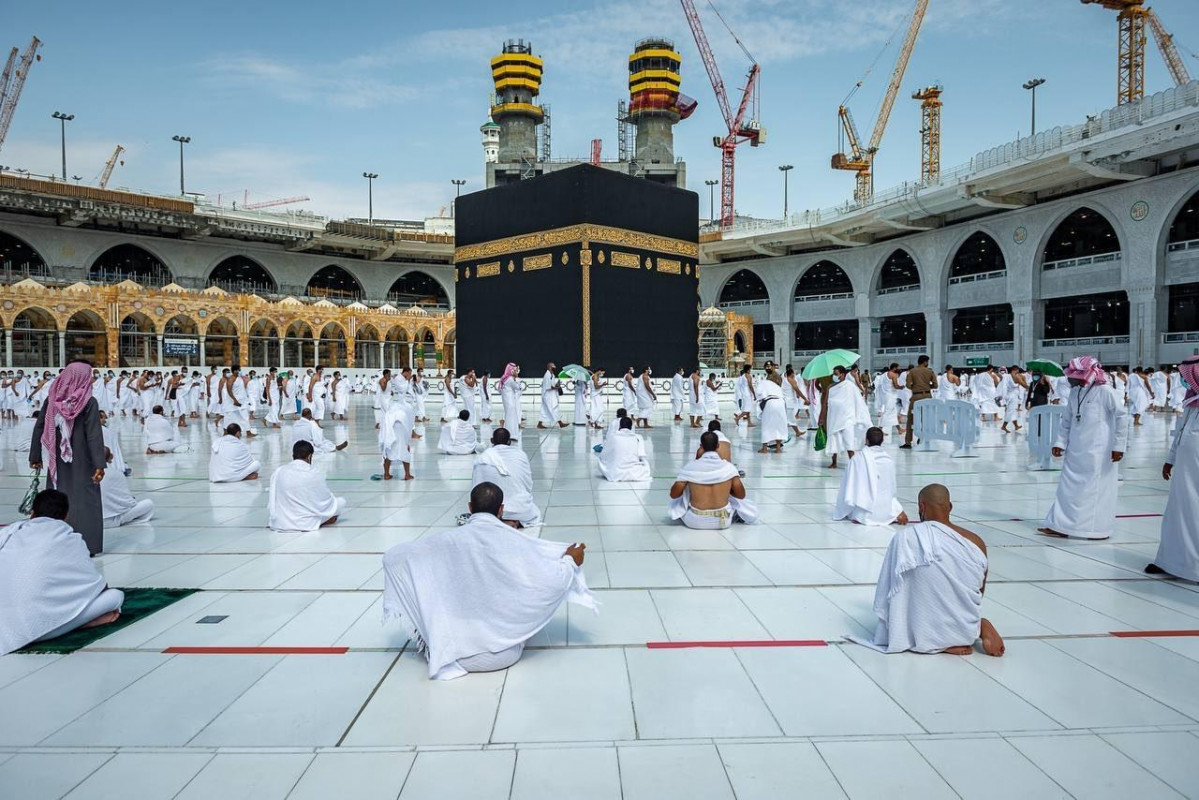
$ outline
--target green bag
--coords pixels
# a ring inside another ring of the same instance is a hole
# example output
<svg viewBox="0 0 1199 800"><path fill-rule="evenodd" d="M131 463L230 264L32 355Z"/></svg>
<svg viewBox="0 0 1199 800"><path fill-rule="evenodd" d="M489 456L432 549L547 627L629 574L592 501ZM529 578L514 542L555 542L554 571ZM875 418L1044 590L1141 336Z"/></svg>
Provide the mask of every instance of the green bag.
<svg viewBox="0 0 1199 800"><path fill-rule="evenodd" d="M827 446L827 434L824 427L820 426L817 430L815 438L814 447L815 451L823 451Z"/></svg>

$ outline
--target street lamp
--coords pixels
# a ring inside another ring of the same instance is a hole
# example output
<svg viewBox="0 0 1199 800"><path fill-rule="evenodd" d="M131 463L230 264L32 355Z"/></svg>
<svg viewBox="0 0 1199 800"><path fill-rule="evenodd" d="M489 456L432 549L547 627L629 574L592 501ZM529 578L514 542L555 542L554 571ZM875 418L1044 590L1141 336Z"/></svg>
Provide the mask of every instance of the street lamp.
<svg viewBox="0 0 1199 800"><path fill-rule="evenodd" d="M61 140L62 180L65 182L67 178L65 140L65 124L76 117L72 114L64 114L56 110L52 115L52 118L59 120L61 129Z"/></svg>
<svg viewBox="0 0 1199 800"><path fill-rule="evenodd" d="M451 217L453 218L456 214L456 202L460 195L461 187L468 182L464 179L451 179L451 183L455 186L456 191L455 202L452 207Z"/></svg>
<svg viewBox="0 0 1199 800"><path fill-rule="evenodd" d="M71 177L72 181L73 179L77 184L81 181L82 177L83 176L73 175Z"/></svg>
<svg viewBox="0 0 1199 800"><path fill-rule="evenodd" d="M179 143L180 161L180 192L181 196L185 195L184 168L184 145L191 141L191 136L173 135L172 140Z"/></svg>
<svg viewBox="0 0 1199 800"><path fill-rule="evenodd" d="M709 218L709 222L713 221L714 217L714 187L720 182L716 180L705 180L705 185L707 185L709 189L710 203Z"/></svg>
<svg viewBox="0 0 1199 800"><path fill-rule="evenodd" d="M788 193L788 173L793 169L793 165L785 164L787 165L781 165L777 168L783 173L784 179L784 197L783 220L785 224L788 217L788 206L789 202Z"/></svg>
<svg viewBox="0 0 1199 800"><path fill-rule="evenodd" d="M1031 126L1030 137L1035 135L1036 131L1036 88L1047 81L1042 78L1035 78L1029 80L1023 84L1023 89L1031 91Z"/></svg>
<svg viewBox="0 0 1199 800"><path fill-rule="evenodd" d="M373 180L379 177L378 173L363 172L362 176L368 180L368 225L373 225Z"/></svg>

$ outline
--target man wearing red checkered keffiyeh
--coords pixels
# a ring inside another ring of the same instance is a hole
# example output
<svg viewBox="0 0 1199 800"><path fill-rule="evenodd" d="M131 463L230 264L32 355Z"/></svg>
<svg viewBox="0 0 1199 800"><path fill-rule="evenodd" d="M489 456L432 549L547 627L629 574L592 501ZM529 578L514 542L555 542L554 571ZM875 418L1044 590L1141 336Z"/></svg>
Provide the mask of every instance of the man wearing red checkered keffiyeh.
<svg viewBox="0 0 1199 800"><path fill-rule="evenodd" d="M1183 416L1178 419L1170 449L1162 470L1162 478L1170 482L1169 497L1163 514L1159 549L1153 561L1144 570L1150 574L1165 574L1193 581L1199 581L1199 355L1184 361L1178 369L1188 387L1183 403Z"/></svg>
<svg viewBox="0 0 1199 800"><path fill-rule="evenodd" d="M1124 405L1106 385L1108 378L1097 358L1082 356L1072 360L1064 370L1071 387L1053 455L1064 458L1056 496L1040 532L1048 536L1106 540L1114 528L1118 487L1118 464L1125 452L1128 433L1128 416Z"/></svg>

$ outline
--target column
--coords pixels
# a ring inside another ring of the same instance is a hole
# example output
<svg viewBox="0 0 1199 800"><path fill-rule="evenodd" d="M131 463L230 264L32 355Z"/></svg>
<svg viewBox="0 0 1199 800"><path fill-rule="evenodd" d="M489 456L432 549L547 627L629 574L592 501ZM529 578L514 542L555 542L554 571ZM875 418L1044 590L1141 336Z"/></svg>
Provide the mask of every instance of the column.
<svg viewBox="0 0 1199 800"><path fill-rule="evenodd" d="M385 346L384 342L382 340L378 341L379 351L379 365L380 369L385 368L384 362Z"/></svg>
<svg viewBox="0 0 1199 800"><path fill-rule="evenodd" d="M285 360L285 339L281 337L279 340L279 366L280 370L284 370Z"/></svg>
<svg viewBox="0 0 1199 800"><path fill-rule="evenodd" d="M313 366L315 367L320 365L319 348L319 339L315 338L312 340L314 348L314 361Z"/></svg>
<svg viewBox="0 0 1199 800"><path fill-rule="evenodd" d="M164 335L159 333L156 337L157 343L157 366L161 368L164 366Z"/></svg>
<svg viewBox="0 0 1199 800"><path fill-rule="evenodd" d="M1153 286L1129 286L1127 290L1129 301L1129 339L1128 362L1130 367L1140 365L1152 365L1160 363L1158 356L1158 348L1160 341L1158 315L1159 307L1155 298ZM1160 327L1164 328L1164 320Z"/></svg>
<svg viewBox="0 0 1199 800"><path fill-rule="evenodd" d="M1039 333L1034 324L1034 318L1033 301L1028 301L1016 301L1012 303L1013 317L1013 335L1014 357L1016 362L1021 364L1028 360L1037 357Z"/></svg>
<svg viewBox="0 0 1199 800"><path fill-rule="evenodd" d="M345 341L346 353L346 367L347 369L355 367L356 355L355 339L351 338L347 338Z"/></svg>
<svg viewBox="0 0 1199 800"><path fill-rule="evenodd" d="M945 323L946 319L946 314L940 311L924 313L926 328L926 352L930 357L932 366L935 371L941 372L945 363L953 363L948 357ZM955 368L962 368L962 364L956 363Z"/></svg>
<svg viewBox="0 0 1199 800"><path fill-rule="evenodd" d="M858 350L861 357L859 363L862 369L873 371L875 363L885 361L886 357L875 356L875 351L880 342L880 319L872 317L859 317Z"/></svg>
<svg viewBox="0 0 1199 800"><path fill-rule="evenodd" d="M65 368L66 364L66 334L65 330L58 331L58 342L59 364L60 368Z"/></svg>
<svg viewBox="0 0 1199 800"><path fill-rule="evenodd" d="M206 337L202 335L199 338L199 366L203 368L207 366L206 361Z"/></svg>
<svg viewBox="0 0 1199 800"><path fill-rule="evenodd" d="M12 369L13 363L13 343L12 338L13 334L11 329L5 329L5 366Z"/></svg>
<svg viewBox="0 0 1199 800"><path fill-rule="evenodd" d="M250 359L249 342L249 338L247 333L239 331L238 336L238 364L244 368L251 366L249 363Z"/></svg>
<svg viewBox="0 0 1199 800"><path fill-rule="evenodd" d="M787 322L777 323L772 324L774 335L774 352L767 357L781 365L791 363L794 346L794 323ZM764 354L754 353L755 360Z"/></svg>
<svg viewBox="0 0 1199 800"><path fill-rule="evenodd" d="M415 349L415 341L408 344L407 353L407 366L411 369L415 369L414 355Z"/></svg>

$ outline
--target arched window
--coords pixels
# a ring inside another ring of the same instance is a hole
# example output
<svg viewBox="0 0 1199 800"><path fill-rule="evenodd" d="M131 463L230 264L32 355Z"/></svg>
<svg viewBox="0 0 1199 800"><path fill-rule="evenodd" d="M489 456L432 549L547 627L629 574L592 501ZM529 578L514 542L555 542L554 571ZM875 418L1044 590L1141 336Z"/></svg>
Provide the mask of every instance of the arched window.
<svg viewBox="0 0 1199 800"><path fill-rule="evenodd" d="M824 260L816 263L804 271L795 288L794 297L796 301L853 297L853 286L848 276L841 267L830 261Z"/></svg>
<svg viewBox="0 0 1199 800"><path fill-rule="evenodd" d="M68 362L74 359L83 358L99 368L105 368L108 363L108 351L107 338L104 320L95 311L81 310L72 315L66 324L66 353Z"/></svg>
<svg viewBox="0 0 1199 800"><path fill-rule="evenodd" d="M443 309L448 309L450 305L447 293L437 280L426 273L419 271L412 271L400 276L392 285L388 294L388 302L401 308L414 305Z"/></svg>
<svg viewBox="0 0 1199 800"><path fill-rule="evenodd" d="M251 325L249 333L249 343L250 363L255 366L266 367L281 366L279 359L279 334L277 326L268 319L259 319Z"/></svg>
<svg viewBox="0 0 1199 800"><path fill-rule="evenodd" d="M344 269L336 265L329 265L318 271L307 283L307 296L347 302L360 299L363 294L362 288L356 279Z"/></svg>
<svg viewBox="0 0 1199 800"><path fill-rule="evenodd" d="M734 306L750 304L761 304L769 302L769 295L764 283L758 275L752 271L743 269L731 276L726 282L722 288L718 302L718 306Z"/></svg>
<svg viewBox="0 0 1199 800"><path fill-rule="evenodd" d="M880 322L880 348L916 348L926 346L926 321L924 315L920 313L884 317Z"/></svg>
<svg viewBox="0 0 1199 800"><path fill-rule="evenodd" d="M1082 207L1073 212L1057 226L1047 242L1043 254L1043 269L1048 270L1072 266L1077 259L1087 263L1114 260L1114 258L1098 258L1107 254L1119 254L1121 247L1115 231L1110 222L1102 215L1088 207Z"/></svg>
<svg viewBox="0 0 1199 800"><path fill-rule="evenodd" d="M120 328L119 341L119 362L121 367L136 367L143 368L157 365L156 343L156 333L153 323L149 317L138 311L123 317Z"/></svg>
<svg viewBox="0 0 1199 800"><path fill-rule="evenodd" d="M991 277L999 277L996 273L1000 273L1006 270L1005 259L997 243L992 237L981 231L977 231L967 238L958 248L951 263L949 283L953 284Z"/></svg>
<svg viewBox="0 0 1199 800"><path fill-rule="evenodd" d="M1187 201L1175 216L1171 224L1168 234L1168 250L1172 251L1199 247L1199 192L1195 192Z"/></svg>
<svg viewBox="0 0 1199 800"><path fill-rule="evenodd" d="M15 317L12 326L12 366L17 368L40 367L53 365L66 366L59 363L57 325L55 318L47 311L40 308L32 307L24 310Z"/></svg>
<svg viewBox="0 0 1199 800"><path fill-rule="evenodd" d="M14 236L0 231L0 280L15 282L27 277L40 278L49 278L50 274L43 258L31 246Z"/></svg>
<svg viewBox="0 0 1199 800"><path fill-rule="evenodd" d="M229 292L247 294L272 294L278 291L277 283L259 263L245 256L238 255L225 258L213 269L209 276L209 285L215 285Z"/></svg>
<svg viewBox="0 0 1199 800"><path fill-rule="evenodd" d="M887 294L920 289L920 276L914 260L908 252L902 248L893 251L881 269L878 282L878 294Z"/></svg>
<svg viewBox="0 0 1199 800"><path fill-rule="evenodd" d="M1045 301L1044 339L1068 339L1127 336L1129 332L1129 305L1126 292L1121 291L1108 293L1050 299Z"/></svg>
<svg viewBox="0 0 1199 800"><path fill-rule="evenodd" d="M161 287L173 281L172 274L162 261L145 249L133 244L122 244L110 248L98 257L89 270L89 281L111 284L127 280L132 280L144 286Z"/></svg>
<svg viewBox="0 0 1199 800"><path fill-rule="evenodd" d="M823 351L836 348L857 350L859 342L859 324L857 319L802 322L796 324L794 343L796 351Z"/></svg>
<svg viewBox="0 0 1199 800"><path fill-rule="evenodd" d="M1008 343L1013 341L1014 315L1011 306L1007 304L981 306L959 309L954 313L951 343L957 345L969 344Z"/></svg>

